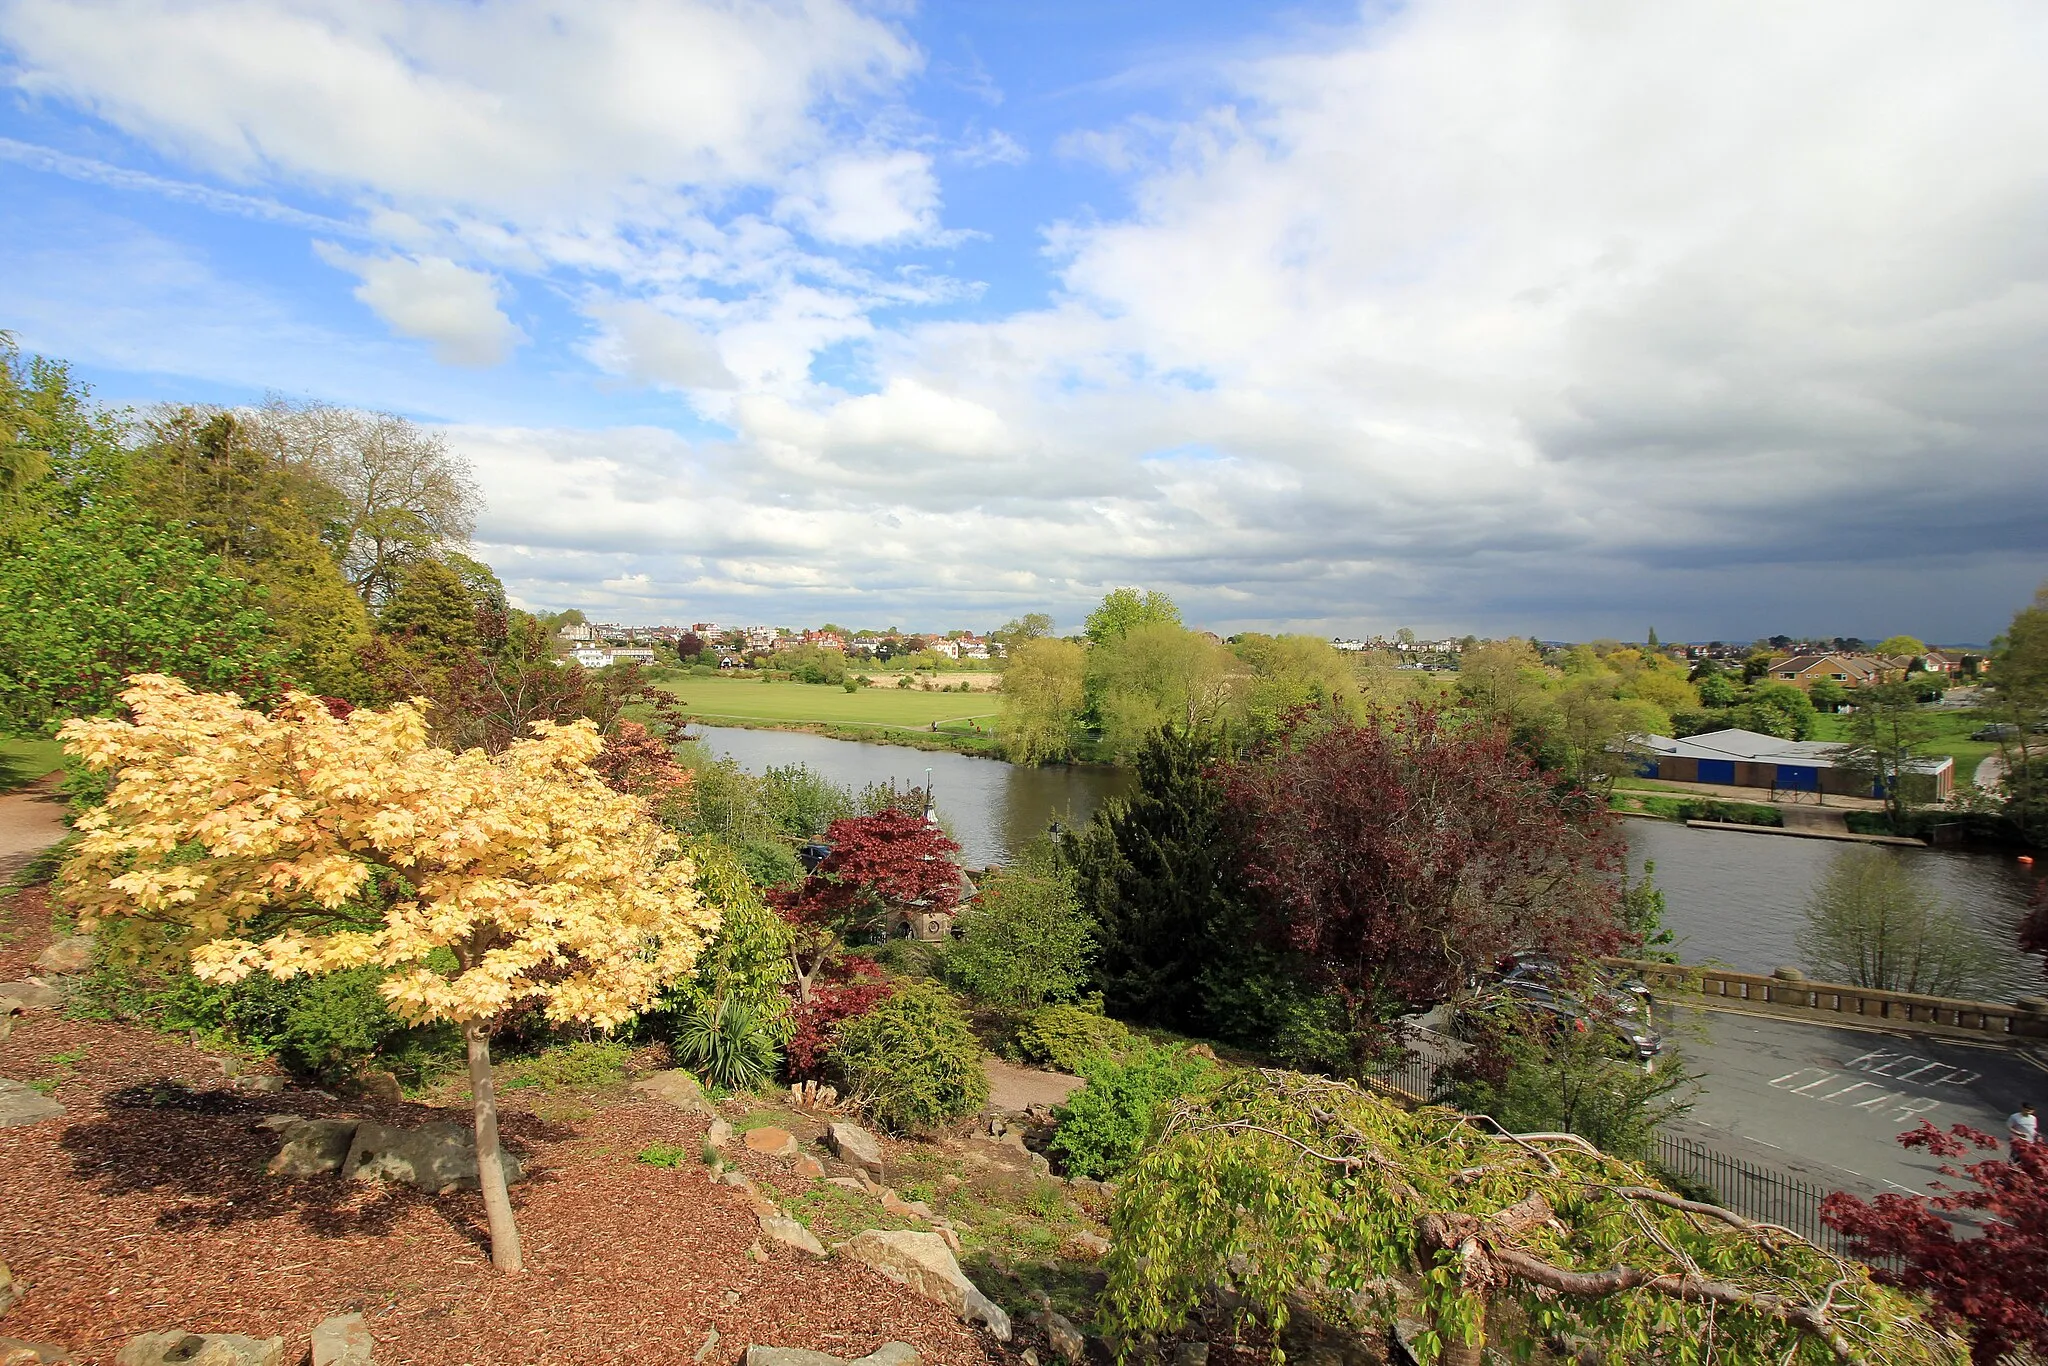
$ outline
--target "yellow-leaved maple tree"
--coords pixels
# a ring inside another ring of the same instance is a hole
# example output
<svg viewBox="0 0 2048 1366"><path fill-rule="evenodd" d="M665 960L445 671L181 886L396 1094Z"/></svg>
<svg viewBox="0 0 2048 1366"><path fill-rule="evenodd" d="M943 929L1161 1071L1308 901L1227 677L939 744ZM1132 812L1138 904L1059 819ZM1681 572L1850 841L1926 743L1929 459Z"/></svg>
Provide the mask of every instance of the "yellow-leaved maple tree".
<svg viewBox="0 0 2048 1366"><path fill-rule="evenodd" d="M382 989L395 1013L413 1023L455 1022L466 1034L479 1170L496 1266L517 1271L522 1257L500 1157L489 1045L493 1026L510 1009L537 1004L553 1020L616 1027L692 968L720 915L697 891L694 867L638 800L611 790L590 766L603 742L591 723L534 725L535 736L494 755L433 748L417 704L337 716L320 699L295 693L267 716L232 695L195 692L174 678L144 674L122 694L130 719L72 720L60 732L69 753L114 779L104 804L79 820L79 842L62 880L82 926L148 926L189 950L194 974L227 984L260 970L279 978L375 965L388 972Z"/></svg>

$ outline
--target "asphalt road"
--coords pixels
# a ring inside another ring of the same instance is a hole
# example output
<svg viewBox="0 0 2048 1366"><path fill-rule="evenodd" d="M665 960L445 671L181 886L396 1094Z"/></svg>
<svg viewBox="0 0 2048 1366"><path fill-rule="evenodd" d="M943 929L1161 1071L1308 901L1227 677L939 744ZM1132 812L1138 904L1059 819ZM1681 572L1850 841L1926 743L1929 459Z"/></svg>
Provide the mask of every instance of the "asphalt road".
<svg viewBox="0 0 2048 1366"><path fill-rule="evenodd" d="M1814 1025L1728 1011L1659 1007L1660 1023L1701 1083L1692 1111L1672 1128L1695 1135L1717 1148L1828 1189L1846 1189L1867 1195L1889 1191L1919 1193L1938 1175L1936 1158L1898 1146L1896 1136L1926 1120L1943 1129L1960 1122L2004 1139L2006 1117L2024 1100L2048 1109L2048 1066L2027 1051L1950 1039L1858 1028Z"/></svg>

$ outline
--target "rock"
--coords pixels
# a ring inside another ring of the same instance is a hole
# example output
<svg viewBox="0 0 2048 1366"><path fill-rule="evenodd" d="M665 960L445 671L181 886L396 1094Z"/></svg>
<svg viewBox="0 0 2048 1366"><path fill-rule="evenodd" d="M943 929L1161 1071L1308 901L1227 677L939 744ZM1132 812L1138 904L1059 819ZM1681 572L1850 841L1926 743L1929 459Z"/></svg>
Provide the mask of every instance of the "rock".
<svg viewBox="0 0 2048 1366"><path fill-rule="evenodd" d="M296 1120L281 1129L284 1144L265 1169L270 1175L291 1178L312 1177L342 1170L349 1157L359 1123L353 1120Z"/></svg>
<svg viewBox="0 0 2048 1366"><path fill-rule="evenodd" d="M287 1078L275 1075L245 1075L236 1077L232 1085L234 1090L260 1094L281 1094L287 1087Z"/></svg>
<svg viewBox="0 0 2048 1366"><path fill-rule="evenodd" d="M824 1169L821 1162L815 1157L808 1154L799 1154L792 1164L792 1170L796 1175L815 1180L824 1177Z"/></svg>
<svg viewBox="0 0 2048 1366"><path fill-rule="evenodd" d="M284 1366L284 1338L257 1339L238 1334L201 1334L172 1331L138 1336L122 1348L115 1358L115 1366Z"/></svg>
<svg viewBox="0 0 2048 1366"><path fill-rule="evenodd" d="M1035 1348L1026 1348L1019 1358L1024 1366L1040 1366L1040 1359Z"/></svg>
<svg viewBox="0 0 2048 1366"><path fill-rule="evenodd" d="M63 1003L63 993L60 989L38 981L0 982L0 1013L30 1012L55 1009Z"/></svg>
<svg viewBox="0 0 2048 1366"><path fill-rule="evenodd" d="M27 1287L15 1279L5 1263L0 1263L0 1316L4 1316L24 1295Z"/></svg>
<svg viewBox="0 0 2048 1366"><path fill-rule="evenodd" d="M1105 1183L1091 1178L1077 1177L1071 1179L1070 1186L1076 1192L1105 1197L1110 1194L1110 1187Z"/></svg>
<svg viewBox="0 0 2048 1366"><path fill-rule="evenodd" d="M57 1366L61 1363L68 1363L71 1359L66 1349L56 1344L34 1342L0 1337L0 1366Z"/></svg>
<svg viewBox="0 0 2048 1366"><path fill-rule="evenodd" d="M926 1232L869 1230L862 1232L845 1246L846 1253L925 1298L948 1308L963 1320L984 1322L996 1340L1007 1342L1012 1334L1008 1316L967 1279L940 1234Z"/></svg>
<svg viewBox="0 0 2048 1366"><path fill-rule="evenodd" d="M635 1090L684 1111L710 1113L710 1108L705 1101L700 1083L689 1073L681 1069L672 1069L654 1074L633 1084Z"/></svg>
<svg viewBox="0 0 2048 1366"><path fill-rule="evenodd" d="M1076 1325L1056 1311L1047 1310L1041 1314L1041 1324L1051 1347L1064 1361L1077 1363L1083 1360L1086 1354L1086 1339Z"/></svg>
<svg viewBox="0 0 2048 1366"><path fill-rule="evenodd" d="M1073 1235L1072 1245L1092 1259L1099 1260L1108 1255L1111 1249L1110 1240L1090 1231L1082 1230Z"/></svg>
<svg viewBox="0 0 2048 1366"><path fill-rule="evenodd" d="M720 1340L720 1334L715 1327L708 1330L705 1341L697 1350L693 1357L694 1362L703 1363L708 1359L716 1348Z"/></svg>
<svg viewBox="0 0 2048 1366"><path fill-rule="evenodd" d="M861 1126L842 1122L834 1122L828 1128L826 1142L836 1156L852 1165L877 1177L882 1174L884 1163L882 1149L876 1136Z"/></svg>
<svg viewBox="0 0 2048 1366"><path fill-rule="evenodd" d="M829 1177L825 1183L856 1191L865 1192L865 1186L858 1179L851 1177Z"/></svg>
<svg viewBox="0 0 2048 1366"><path fill-rule="evenodd" d="M313 1329L311 1337L311 1366L373 1366L373 1340L363 1315L358 1312L328 1318Z"/></svg>
<svg viewBox="0 0 2048 1366"><path fill-rule="evenodd" d="M293 1113L278 1112L265 1115L251 1126L255 1130L278 1134L307 1121L306 1117Z"/></svg>
<svg viewBox="0 0 2048 1366"><path fill-rule="evenodd" d="M917 1366L919 1358L915 1348L905 1342L893 1341L883 1345L864 1357L850 1360L804 1349L750 1345L744 1360L744 1366Z"/></svg>
<svg viewBox="0 0 2048 1366"><path fill-rule="evenodd" d="M742 1172L736 1169L729 1169L720 1174L718 1179L724 1184L736 1188L744 1189L751 1186L751 1180Z"/></svg>
<svg viewBox="0 0 2048 1366"><path fill-rule="evenodd" d="M706 1142L715 1148L722 1149L732 1140L733 1132L730 1124L722 1118L713 1117L707 1129Z"/></svg>
<svg viewBox="0 0 2048 1366"><path fill-rule="evenodd" d="M396 1180L434 1194L479 1188L473 1133L462 1125L436 1122L413 1129L399 1129L364 1120L358 1125L342 1169L343 1176L355 1180ZM522 1178L524 1170L516 1157L500 1148L508 1186Z"/></svg>
<svg viewBox="0 0 2048 1366"><path fill-rule="evenodd" d="M1049 1160L1041 1153L1027 1150L1027 1156L1034 1175L1040 1178L1047 1178L1051 1176L1051 1168Z"/></svg>
<svg viewBox="0 0 2048 1366"><path fill-rule="evenodd" d="M4 1041L11 1035L15 1021L23 1012L16 1008L11 1009L0 1009L0 1041Z"/></svg>
<svg viewBox="0 0 2048 1366"><path fill-rule="evenodd" d="M1176 1345L1173 1361L1175 1366L1207 1366L1210 1349L1209 1344L1203 1340L1196 1342L1182 1342Z"/></svg>
<svg viewBox="0 0 2048 1366"><path fill-rule="evenodd" d="M791 1155L798 1151L798 1143L794 1136L787 1131L773 1126L766 1126L749 1130L744 1135L743 1142L749 1150L771 1156L779 1157Z"/></svg>
<svg viewBox="0 0 2048 1366"><path fill-rule="evenodd" d="M65 1115L65 1108L54 1100L19 1082L0 1077L0 1128L26 1126Z"/></svg>
<svg viewBox="0 0 2048 1366"><path fill-rule="evenodd" d="M811 1231L795 1220L778 1215L774 1216L762 1215L759 1219L760 1231L767 1237L820 1258L826 1255L824 1247Z"/></svg>
<svg viewBox="0 0 2048 1366"><path fill-rule="evenodd" d="M880 1203L885 1212L901 1217L913 1217L927 1221L931 1220L932 1212L928 1205L920 1201L904 1201L894 1189L885 1189L880 1198Z"/></svg>
<svg viewBox="0 0 2048 1366"><path fill-rule="evenodd" d="M1190 1056L1214 1062L1218 1060L1214 1050L1209 1044L1197 1044L1190 1047L1185 1051Z"/></svg>
<svg viewBox="0 0 2048 1366"><path fill-rule="evenodd" d="M359 1096L369 1099L395 1103L401 1102L403 1098L401 1086L395 1075L389 1071L372 1069L364 1072L355 1079L352 1089Z"/></svg>
<svg viewBox="0 0 2048 1366"><path fill-rule="evenodd" d="M95 940L89 935L72 935L57 940L45 948L35 960L35 967L42 971L58 975L71 976L83 974L91 968Z"/></svg>
<svg viewBox="0 0 2048 1366"><path fill-rule="evenodd" d="M956 1231L949 1225L935 1225L935 1231L951 1251L957 1255L964 1249Z"/></svg>

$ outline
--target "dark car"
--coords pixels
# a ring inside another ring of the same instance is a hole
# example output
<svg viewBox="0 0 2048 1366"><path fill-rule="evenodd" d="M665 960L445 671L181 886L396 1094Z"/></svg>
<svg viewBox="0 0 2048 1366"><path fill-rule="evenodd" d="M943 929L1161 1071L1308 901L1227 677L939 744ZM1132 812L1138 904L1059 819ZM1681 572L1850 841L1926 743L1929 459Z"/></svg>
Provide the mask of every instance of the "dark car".
<svg viewBox="0 0 2048 1366"><path fill-rule="evenodd" d="M1650 988L1636 977L1588 962L1570 969L1547 954L1520 952L1505 956L1497 966L1496 978L1500 983L1531 982L1556 990L1584 992L1597 997L1631 997L1647 1008L1654 1002Z"/></svg>
<svg viewBox="0 0 2048 1366"><path fill-rule="evenodd" d="M1664 1039L1656 1029L1649 1001L1630 992L1602 987L1582 996L1524 976L1505 978L1454 1009L1450 1029L1454 1037L1470 1037L1481 1020L1522 1013L1560 1028L1601 1032L1615 1042L1617 1052L1630 1053L1648 1070L1665 1050Z"/></svg>
<svg viewBox="0 0 2048 1366"><path fill-rule="evenodd" d="M2020 734L2020 727L2009 723L1991 723L1980 727L1971 733L1969 738L1974 741L1984 742L2017 738Z"/></svg>

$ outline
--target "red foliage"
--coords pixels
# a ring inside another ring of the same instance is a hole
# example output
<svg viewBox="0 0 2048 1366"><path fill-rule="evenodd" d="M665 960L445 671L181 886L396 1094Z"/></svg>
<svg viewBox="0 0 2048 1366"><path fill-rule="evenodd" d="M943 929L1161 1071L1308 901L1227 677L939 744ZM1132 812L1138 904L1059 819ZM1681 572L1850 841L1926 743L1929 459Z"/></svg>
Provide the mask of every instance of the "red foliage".
<svg viewBox="0 0 2048 1366"><path fill-rule="evenodd" d="M1244 860L1240 876L1260 902L1271 931L1342 994L1361 1023L1442 1000L1468 975L1514 950L1541 950L1568 959L1617 951L1628 939L1617 917L1620 845L1599 803L1583 794L1559 793L1499 732L1450 728L1434 713L1420 708L1404 719L1361 726L1305 714L1273 745L1223 770L1226 816Z"/></svg>
<svg viewBox="0 0 2048 1366"><path fill-rule="evenodd" d="M864 958L850 958L828 970L828 979L811 982L809 1000L796 1002L791 1009L796 1031L784 1048L787 1067L793 1081L819 1077L839 1023L864 1014L892 994L894 988L878 965Z"/></svg>
<svg viewBox="0 0 2048 1366"><path fill-rule="evenodd" d="M635 722L619 720L591 767L616 791L641 798L656 809L686 794L691 778L690 772L676 761L670 741Z"/></svg>
<svg viewBox="0 0 2048 1366"><path fill-rule="evenodd" d="M891 907L917 905L944 913L959 903L961 872L954 858L960 847L940 829L911 813L893 809L832 822L823 838L832 850L816 871L794 888L770 895L774 905L791 922L845 932L863 918Z"/></svg>
<svg viewBox="0 0 2048 1366"><path fill-rule="evenodd" d="M1946 1162L1939 1169L1951 1179L1973 1183L1970 1189L1935 1183L1933 1197L1881 1195L1870 1203L1842 1191L1829 1196L1821 1207L1824 1221L1847 1236L1857 1257L1898 1260L1902 1270L1877 1272L1880 1281L1930 1296L1937 1317L1967 1329L1977 1366L1992 1366L2019 1348L2048 1353L2048 1143L2016 1142L2011 1161L1989 1159L1961 1168ZM1901 1145L1956 1159L1976 1150L1997 1150L1998 1139L1957 1123L1946 1135L1924 1119L1918 1129L1899 1135ZM1967 1212L1984 1214L1978 1236L1962 1236L1939 1212Z"/></svg>

